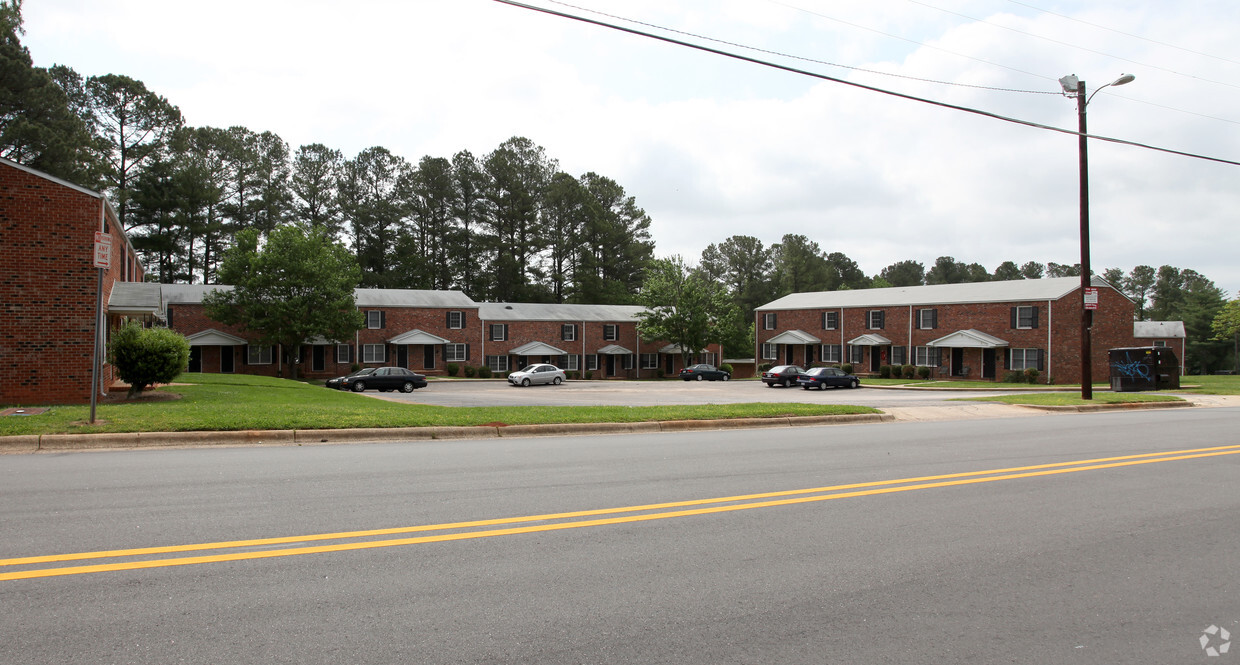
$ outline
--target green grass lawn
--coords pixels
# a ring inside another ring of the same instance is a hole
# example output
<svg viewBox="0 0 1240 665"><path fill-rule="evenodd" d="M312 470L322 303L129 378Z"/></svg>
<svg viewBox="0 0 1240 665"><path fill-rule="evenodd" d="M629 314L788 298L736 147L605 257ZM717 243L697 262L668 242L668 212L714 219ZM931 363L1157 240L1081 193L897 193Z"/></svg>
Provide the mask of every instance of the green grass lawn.
<svg viewBox="0 0 1240 665"><path fill-rule="evenodd" d="M155 401L148 397L135 402L101 403L97 406L95 426L89 425L89 405L55 406L40 415L0 417L0 436L30 434L156 431L208 431L262 429L317 429L374 427L467 426L501 423L509 425L599 422L632 422L879 413L876 409L860 406L762 403L689 406L619 407L448 407L397 403L290 380L244 375L184 374L175 382L189 384L163 387L155 392L179 394L179 399Z"/></svg>
<svg viewBox="0 0 1240 665"><path fill-rule="evenodd" d="M1172 395L1153 393L1116 393L1094 391L1092 400L1082 400L1078 392L1048 392L1017 394L988 397L960 398L956 401L990 401L1010 404L1052 406L1077 406L1095 404L1110 404L1152 402L1183 401L1183 399Z"/></svg>

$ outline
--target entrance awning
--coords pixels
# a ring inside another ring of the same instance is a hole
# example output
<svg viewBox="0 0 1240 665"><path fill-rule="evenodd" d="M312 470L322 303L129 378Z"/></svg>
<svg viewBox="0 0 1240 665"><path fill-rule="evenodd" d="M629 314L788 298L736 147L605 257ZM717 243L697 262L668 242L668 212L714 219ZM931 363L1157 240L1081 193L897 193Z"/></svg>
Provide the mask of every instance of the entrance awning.
<svg viewBox="0 0 1240 665"><path fill-rule="evenodd" d="M668 344L660 349L657 353L664 354L678 354L687 353L691 354L701 352L699 351L687 351L682 345L676 344Z"/></svg>
<svg viewBox="0 0 1240 665"><path fill-rule="evenodd" d="M857 346L883 346L892 344L891 340L876 334L865 334L846 342L850 345Z"/></svg>
<svg viewBox="0 0 1240 665"><path fill-rule="evenodd" d="M387 340L389 343L399 345L436 345L449 343L449 340L418 329L413 330L402 334Z"/></svg>
<svg viewBox="0 0 1240 665"><path fill-rule="evenodd" d="M596 353L603 355L629 355L633 353L631 351L621 346L612 344L599 349Z"/></svg>
<svg viewBox="0 0 1240 665"><path fill-rule="evenodd" d="M532 342L516 348L510 351L508 355L529 356L561 356L568 355L568 352L541 342Z"/></svg>
<svg viewBox="0 0 1240 665"><path fill-rule="evenodd" d="M149 316L158 317L162 315L163 309L161 285L156 283L140 282L116 282L108 298L107 313L114 315Z"/></svg>
<svg viewBox="0 0 1240 665"><path fill-rule="evenodd" d="M789 330L778 334L766 341L769 344L820 344L821 340L808 333L800 330Z"/></svg>
<svg viewBox="0 0 1240 665"><path fill-rule="evenodd" d="M239 337L214 329L208 329L188 336L186 338L192 346L227 346L246 345L249 343L246 339Z"/></svg>
<svg viewBox="0 0 1240 665"><path fill-rule="evenodd" d="M968 329L955 332L948 335L927 343L928 347L973 348L996 348L1009 346L1009 342L974 329Z"/></svg>

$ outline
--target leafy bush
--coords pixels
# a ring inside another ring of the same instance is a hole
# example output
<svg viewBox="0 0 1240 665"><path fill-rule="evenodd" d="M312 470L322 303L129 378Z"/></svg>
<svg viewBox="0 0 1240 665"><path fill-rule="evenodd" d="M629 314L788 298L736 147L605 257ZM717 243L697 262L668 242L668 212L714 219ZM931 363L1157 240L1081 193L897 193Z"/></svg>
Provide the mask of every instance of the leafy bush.
<svg viewBox="0 0 1240 665"><path fill-rule="evenodd" d="M733 366L728 363L724 363L719 366L719 369L729 374L733 374Z"/></svg>
<svg viewBox="0 0 1240 665"><path fill-rule="evenodd" d="M168 383L186 369L190 353L190 344L184 336L166 328L143 328L138 322L131 322L113 333L111 341L108 346L108 362L114 366L119 377L130 385L128 397L139 395L147 386L158 383Z"/></svg>
<svg viewBox="0 0 1240 665"><path fill-rule="evenodd" d="M927 366L921 366L916 368L916 372L918 377L924 380L930 379L931 373L931 368Z"/></svg>
<svg viewBox="0 0 1240 665"><path fill-rule="evenodd" d="M458 372L460 371L460 367L454 363L448 363L446 366L446 371L447 375L453 377L457 376Z"/></svg>
<svg viewBox="0 0 1240 665"><path fill-rule="evenodd" d="M879 374L880 378L887 379L891 378L892 371L892 367L888 365L881 365L880 367Z"/></svg>
<svg viewBox="0 0 1240 665"><path fill-rule="evenodd" d="M656 374L657 378L661 379L665 378L665 371L663 368L659 368L658 370L657 368Z"/></svg>
<svg viewBox="0 0 1240 665"><path fill-rule="evenodd" d="M765 372L770 370L773 366L772 363L766 362L768 363L763 363L758 366L758 370L761 372Z"/></svg>
<svg viewBox="0 0 1240 665"><path fill-rule="evenodd" d="M854 368L851 363L845 363L841 365L842 371L846 374L853 374Z"/></svg>
<svg viewBox="0 0 1240 665"><path fill-rule="evenodd" d="M584 375L587 380L591 379L593 375L593 371L591 370L586 370Z"/></svg>
<svg viewBox="0 0 1240 665"><path fill-rule="evenodd" d="M476 367L469 365L465 365L463 370L465 378L473 378L476 374Z"/></svg>
<svg viewBox="0 0 1240 665"><path fill-rule="evenodd" d="M901 371L903 378L907 379L911 379L915 378L916 374L916 367L913 365L906 365L908 364L902 366Z"/></svg>
<svg viewBox="0 0 1240 665"><path fill-rule="evenodd" d="M1040 373L1038 369L1032 368L1028 368L1024 371L1024 375L1028 383L1032 384L1036 384Z"/></svg>
<svg viewBox="0 0 1240 665"><path fill-rule="evenodd" d="M1002 383L1026 383L1026 378L1022 371L1008 371L1003 376L1001 380Z"/></svg>
<svg viewBox="0 0 1240 665"><path fill-rule="evenodd" d="M478 377L484 379L488 379L492 377L492 372L489 366L485 366L478 367Z"/></svg>

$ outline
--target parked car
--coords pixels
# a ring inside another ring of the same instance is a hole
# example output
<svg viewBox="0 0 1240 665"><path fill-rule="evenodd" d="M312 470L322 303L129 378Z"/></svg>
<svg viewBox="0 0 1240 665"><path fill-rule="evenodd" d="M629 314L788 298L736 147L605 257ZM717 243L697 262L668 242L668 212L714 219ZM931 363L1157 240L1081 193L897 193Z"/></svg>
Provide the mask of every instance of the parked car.
<svg viewBox="0 0 1240 665"><path fill-rule="evenodd" d="M558 385L566 380L565 372L554 365L546 364L533 364L515 372L509 373L508 382L514 386L519 385L525 387L538 384L547 384Z"/></svg>
<svg viewBox="0 0 1240 665"><path fill-rule="evenodd" d="M797 383L798 379L805 371L798 366L792 365L781 365L773 367L762 374L762 381L769 387L780 385L787 387Z"/></svg>
<svg viewBox="0 0 1240 665"><path fill-rule="evenodd" d="M351 390L355 392L362 392L368 389L376 389L386 393L395 390L408 393L418 388L427 387L427 381L424 376L402 367L381 367L366 375L352 375L343 378L340 386L341 390Z"/></svg>
<svg viewBox="0 0 1240 665"><path fill-rule="evenodd" d="M335 389L342 389L344 381L351 378L368 375L374 372L376 368L375 367L361 369L346 376L343 376L330 379L325 382L325 387Z"/></svg>
<svg viewBox="0 0 1240 665"><path fill-rule="evenodd" d="M823 389L830 387L838 387L857 388L860 384L858 377L846 373L838 367L816 367L808 370L797 378L797 383L804 389L816 388Z"/></svg>
<svg viewBox="0 0 1240 665"><path fill-rule="evenodd" d="M694 380L698 381L705 380L717 380L728 381L731 374L710 364L697 364L680 370L679 377L685 381Z"/></svg>

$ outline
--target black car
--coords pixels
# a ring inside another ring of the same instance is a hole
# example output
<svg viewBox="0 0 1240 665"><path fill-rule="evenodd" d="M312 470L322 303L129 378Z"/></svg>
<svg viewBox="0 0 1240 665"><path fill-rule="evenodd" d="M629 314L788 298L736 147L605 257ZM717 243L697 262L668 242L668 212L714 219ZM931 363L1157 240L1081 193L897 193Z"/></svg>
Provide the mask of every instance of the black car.
<svg viewBox="0 0 1240 665"><path fill-rule="evenodd" d="M374 372L376 368L371 367L358 370L349 375L330 379L325 382L325 388L342 389L342 385L345 380L350 378L369 375Z"/></svg>
<svg viewBox="0 0 1240 665"><path fill-rule="evenodd" d="M717 380L728 381L731 374L710 364L697 364L680 370L679 377L685 381L694 380L698 381L707 380Z"/></svg>
<svg viewBox="0 0 1240 665"><path fill-rule="evenodd" d="M816 367L808 370L797 379L798 384L804 389L812 388L823 389L830 387L836 387L857 388L861 384L856 376L848 374L838 367Z"/></svg>
<svg viewBox="0 0 1240 665"><path fill-rule="evenodd" d="M798 378L804 373L804 370L798 366L792 365L781 365L770 368L762 374L762 380L769 387L773 387L777 385L788 387L798 382Z"/></svg>
<svg viewBox="0 0 1240 665"><path fill-rule="evenodd" d="M406 368L398 367L381 367L368 374L362 375L352 375L343 378L339 389L357 392L362 392L368 389L376 389L386 393L395 390L408 393L418 388L427 387L427 382L425 377Z"/></svg>

